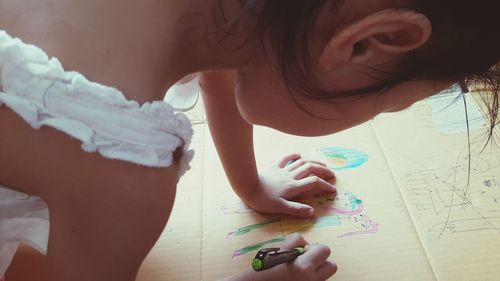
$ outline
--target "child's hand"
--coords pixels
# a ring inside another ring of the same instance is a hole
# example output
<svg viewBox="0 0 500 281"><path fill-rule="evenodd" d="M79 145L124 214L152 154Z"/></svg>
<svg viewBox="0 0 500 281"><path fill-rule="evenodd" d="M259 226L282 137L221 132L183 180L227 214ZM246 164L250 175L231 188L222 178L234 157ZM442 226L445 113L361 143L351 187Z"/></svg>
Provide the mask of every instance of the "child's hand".
<svg viewBox="0 0 500 281"><path fill-rule="evenodd" d="M261 280L270 280L305 281L309 280L322 281L327 279L337 272L337 265L327 259L331 255L331 250L327 246L317 244L309 245L302 235L296 234L292 234L281 245L277 246L283 250L292 249L299 246L305 246L305 253L297 258L292 262L280 265L266 271L261 272L263 277L267 277L264 274L272 276ZM260 277L257 274L256 277Z"/></svg>
<svg viewBox="0 0 500 281"><path fill-rule="evenodd" d="M305 192L312 191L319 191L331 193L336 193L335 187L326 181L334 177L334 173L323 163L319 161L309 160L303 160L299 154L293 154L284 158L259 174L259 182L257 186L250 197L246 198L245 203L254 209L260 212L291 215L306 218L314 216L314 209L310 206L290 200Z"/></svg>
<svg viewBox="0 0 500 281"><path fill-rule="evenodd" d="M309 245L301 235L295 234L291 234L285 242L278 246L283 250L292 249L297 247L306 245L304 254L298 257L292 262L290 262L276 266L270 269L258 272L254 271L251 268L223 280L225 281L247 280L258 281L279 281L283 280L290 281L322 281L326 280L334 274L337 270L336 264L328 260L331 252L327 246L321 245Z"/></svg>

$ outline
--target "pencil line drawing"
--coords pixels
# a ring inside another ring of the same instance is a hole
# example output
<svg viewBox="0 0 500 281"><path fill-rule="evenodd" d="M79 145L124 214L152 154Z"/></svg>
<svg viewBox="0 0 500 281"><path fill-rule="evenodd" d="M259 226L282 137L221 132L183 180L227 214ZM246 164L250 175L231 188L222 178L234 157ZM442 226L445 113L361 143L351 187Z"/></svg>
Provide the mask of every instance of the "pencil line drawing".
<svg viewBox="0 0 500 281"><path fill-rule="evenodd" d="M500 234L500 185L496 175L500 175L500 160L484 154L474 154L470 157L462 151L457 158L456 165L434 169L423 169L406 173L407 191L418 212L429 220L426 226L428 233L434 233L441 238L465 232L478 231L492 231Z"/></svg>
<svg viewBox="0 0 500 281"><path fill-rule="evenodd" d="M222 212L226 215L236 214L240 214L249 213L253 211L252 209L243 203L241 202L237 202L239 203L235 203L227 205L221 207Z"/></svg>

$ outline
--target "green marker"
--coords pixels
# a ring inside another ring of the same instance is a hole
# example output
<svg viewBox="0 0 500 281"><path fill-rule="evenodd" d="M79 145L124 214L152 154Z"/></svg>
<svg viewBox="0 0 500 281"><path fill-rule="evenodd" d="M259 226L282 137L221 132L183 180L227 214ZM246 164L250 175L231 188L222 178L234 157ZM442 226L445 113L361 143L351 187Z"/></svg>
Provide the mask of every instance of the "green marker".
<svg viewBox="0 0 500 281"><path fill-rule="evenodd" d="M284 251L280 251L279 252L280 248L266 248L259 251L255 257L252 262L252 268L256 271L260 271L264 270L269 269L280 264L288 262L293 260L304 253L305 251L303 247L298 247L291 250Z"/></svg>

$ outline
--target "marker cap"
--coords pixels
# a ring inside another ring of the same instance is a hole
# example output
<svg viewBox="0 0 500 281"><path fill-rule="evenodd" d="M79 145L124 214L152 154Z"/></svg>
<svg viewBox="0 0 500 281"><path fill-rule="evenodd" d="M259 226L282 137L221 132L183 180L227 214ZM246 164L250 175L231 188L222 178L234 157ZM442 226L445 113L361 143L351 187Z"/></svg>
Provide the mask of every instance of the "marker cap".
<svg viewBox="0 0 500 281"><path fill-rule="evenodd" d="M262 269L263 267L263 261L258 259L253 259L252 264L252 268L256 271L258 271Z"/></svg>

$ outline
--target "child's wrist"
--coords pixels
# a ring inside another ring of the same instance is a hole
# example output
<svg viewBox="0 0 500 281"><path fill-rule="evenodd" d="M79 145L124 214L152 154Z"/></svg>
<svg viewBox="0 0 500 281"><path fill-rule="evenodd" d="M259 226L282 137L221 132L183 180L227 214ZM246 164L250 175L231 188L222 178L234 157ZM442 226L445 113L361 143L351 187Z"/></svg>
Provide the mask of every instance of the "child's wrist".
<svg viewBox="0 0 500 281"><path fill-rule="evenodd" d="M254 184L250 183L246 182L247 183L237 185L233 185L233 189L240 199L247 204L248 204L252 203L255 199L257 193L257 189L259 184L259 182L257 178Z"/></svg>

